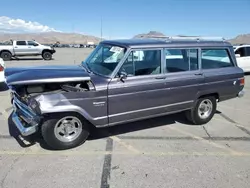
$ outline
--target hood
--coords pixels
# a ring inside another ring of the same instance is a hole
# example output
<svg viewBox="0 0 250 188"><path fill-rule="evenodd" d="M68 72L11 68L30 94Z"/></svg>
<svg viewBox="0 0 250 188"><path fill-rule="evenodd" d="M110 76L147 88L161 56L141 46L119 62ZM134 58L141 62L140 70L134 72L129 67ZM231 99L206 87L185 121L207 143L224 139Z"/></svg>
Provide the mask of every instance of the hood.
<svg viewBox="0 0 250 188"><path fill-rule="evenodd" d="M89 75L84 69L77 65L78 66L46 66L34 67L12 68L7 68L5 71L6 83L9 85L19 85L30 84L49 83L66 82L81 81L85 81L90 80L90 76Z"/></svg>

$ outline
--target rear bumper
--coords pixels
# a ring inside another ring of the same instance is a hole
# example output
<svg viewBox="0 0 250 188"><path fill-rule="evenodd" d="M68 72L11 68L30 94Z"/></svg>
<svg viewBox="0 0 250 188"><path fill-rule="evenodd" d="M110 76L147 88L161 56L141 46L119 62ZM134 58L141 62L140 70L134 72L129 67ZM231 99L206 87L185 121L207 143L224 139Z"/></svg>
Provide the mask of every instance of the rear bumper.
<svg viewBox="0 0 250 188"><path fill-rule="evenodd" d="M243 90L239 92L237 96L240 98L244 96L245 92Z"/></svg>
<svg viewBox="0 0 250 188"><path fill-rule="evenodd" d="M56 50L54 49L52 50L51 51L52 54L56 53Z"/></svg>
<svg viewBox="0 0 250 188"><path fill-rule="evenodd" d="M40 123L40 117L30 110L29 107L24 104L15 97L13 99L12 105L13 103L13 109L12 120L16 127L18 129L22 136L28 136L37 132L39 123Z"/></svg>

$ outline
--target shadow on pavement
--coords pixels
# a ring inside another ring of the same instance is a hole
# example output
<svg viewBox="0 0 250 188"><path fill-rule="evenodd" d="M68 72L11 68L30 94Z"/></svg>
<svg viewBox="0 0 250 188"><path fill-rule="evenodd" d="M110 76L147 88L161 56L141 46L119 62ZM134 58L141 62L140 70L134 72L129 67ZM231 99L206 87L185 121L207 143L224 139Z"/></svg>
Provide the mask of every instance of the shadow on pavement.
<svg viewBox="0 0 250 188"><path fill-rule="evenodd" d="M117 125L115 126L103 128L95 128L93 127L90 131L90 135L88 139L89 140L95 140L126 133L138 131L157 127L171 125L169 124L174 124L177 122L188 124L184 117L182 113L178 114L170 115L156 118L146 119L148 120L143 120L131 123ZM8 119L9 131L10 136L14 137L21 147L25 148L36 144L37 142L44 149L49 150L53 150L44 142L40 133L35 134L24 138L20 136L19 132L15 126L11 118L12 112ZM29 144L25 144L24 140L29 142Z"/></svg>
<svg viewBox="0 0 250 188"><path fill-rule="evenodd" d="M14 58L9 61L39 61L40 59L40 61L45 59L38 57L36 58ZM49 61L54 60L54 58L53 58Z"/></svg>
<svg viewBox="0 0 250 188"><path fill-rule="evenodd" d="M189 124L188 123L185 118L183 113L179 113L177 114L171 115L154 118L139 121L135 122L117 125L111 127L103 128L93 128L93 130L92 130L88 140L92 140L106 138L106 137L118 135L127 133L132 132L149 129L174 124L177 122L185 124Z"/></svg>

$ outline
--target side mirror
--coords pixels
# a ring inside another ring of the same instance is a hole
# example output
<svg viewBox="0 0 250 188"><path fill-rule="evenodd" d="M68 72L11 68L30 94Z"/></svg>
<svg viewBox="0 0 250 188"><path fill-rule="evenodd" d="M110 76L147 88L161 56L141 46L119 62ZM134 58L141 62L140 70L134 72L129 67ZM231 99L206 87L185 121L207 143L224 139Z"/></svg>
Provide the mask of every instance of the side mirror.
<svg viewBox="0 0 250 188"><path fill-rule="evenodd" d="M33 46L38 46L38 44L34 44Z"/></svg>
<svg viewBox="0 0 250 188"><path fill-rule="evenodd" d="M123 81L127 78L127 73L125 72L120 72L119 75L120 80Z"/></svg>
<svg viewBox="0 0 250 188"><path fill-rule="evenodd" d="M241 57L240 54L235 54L236 59L237 58Z"/></svg>

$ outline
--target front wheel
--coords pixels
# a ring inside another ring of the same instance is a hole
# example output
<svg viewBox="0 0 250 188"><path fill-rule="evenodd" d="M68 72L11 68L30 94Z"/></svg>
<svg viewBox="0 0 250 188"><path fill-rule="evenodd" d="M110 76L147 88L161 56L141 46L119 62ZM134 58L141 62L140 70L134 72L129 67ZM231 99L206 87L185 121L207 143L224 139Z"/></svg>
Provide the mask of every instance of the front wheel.
<svg viewBox="0 0 250 188"><path fill-rule="evenodd" d="M197 125L200 125L208 123L213 117L216 111L217 105L216 97L210 96L206 97L200 98L196 101L194 108L186 112L186 116L189 121Z"/></svg>
<svg viewBox="0 0 250 188"><path fill-rule="evenodd" d="M48 51L44 51L46 52L43 52L42 56L44 60L51 60L52 58L52 53Z"/></svg>
<svg viewBox="0 0 250 188"><path fill-rule="evenodd" d="M65 113L61 114L52 114L47 117L41 127L41 130L42 136L47 145L51 147L53 149L60 150L73 148L78 146L84 143L87 139L89 135L88 124L89 123L82 118L82 117L77 114Z"/></svg>

